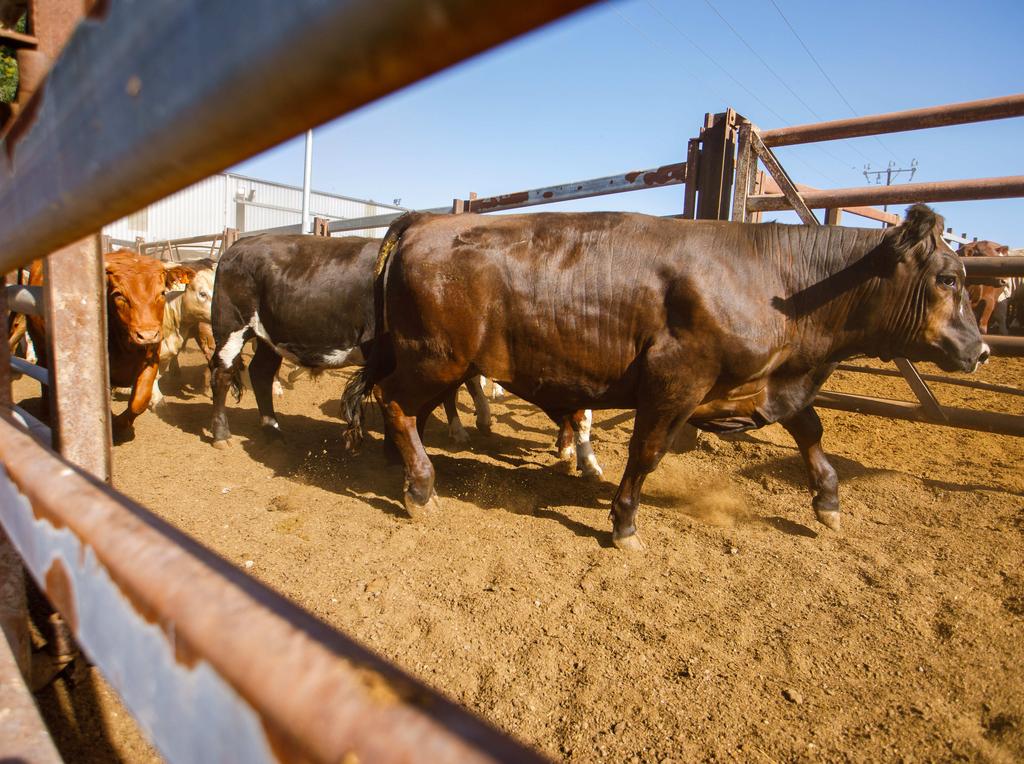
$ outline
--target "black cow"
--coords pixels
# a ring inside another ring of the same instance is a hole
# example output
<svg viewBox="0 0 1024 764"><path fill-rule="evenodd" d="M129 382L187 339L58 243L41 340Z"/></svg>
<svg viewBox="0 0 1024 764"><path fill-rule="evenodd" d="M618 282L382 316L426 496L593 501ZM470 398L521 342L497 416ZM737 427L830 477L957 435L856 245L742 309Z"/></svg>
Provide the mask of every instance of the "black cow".
<svg viewBox="0 0 1024 764"><path fill-rule="evenodd" d="M225 448L231 443L225 407L229 386L240 396L241 349L249 338L259 338L248 370L265 434L279 438L280 430L273 407L272 383L283 358L315 370L361 364L373 337L373 270L381 240L358 237L319 237L266 234L243 238L228 250L218 264L211 308L211 320L216 347L211 361L214 410L212 425L214 447ZM602 474L589 443L589 412L560 420L559 446L561 459L568 462L575 453L578 468L588 477ZM485 433L490 431L490 409L476 376L465 381L475 403L477 429ZM458 442L469 440L457 413L454 391L442 400L449 422L449 435Z"/></svg>
<svg viewBox="0 0 1024 764"><path fill-rule="evenodd" d="M351 417L349 436L358 438L360 398L375 388L406 471L405 505L413 517L436 504L433 469L417 433L416 422L435 400L473 374L487 375L521 397L557 414L584 408L636 408L636 416L626 469L612 504L613 540L618 548L642 549L634 524L643 480L660 460L673 435L687 421L711 432L737 431L779 422L793 435L808 467L817 519L833 530L839 527L838 480L821 447L822 426L810 403L837 363L854 355L934 361L946 370L972 371L988 355L966 296L964 266L942 240L943 220L925 205L915 205L901 226L886 230L675 220L623 213L551 213L504 216L408 214L393 224L380 251L375 317L378 339L367 366L351 379L342 400Z"/></svg>

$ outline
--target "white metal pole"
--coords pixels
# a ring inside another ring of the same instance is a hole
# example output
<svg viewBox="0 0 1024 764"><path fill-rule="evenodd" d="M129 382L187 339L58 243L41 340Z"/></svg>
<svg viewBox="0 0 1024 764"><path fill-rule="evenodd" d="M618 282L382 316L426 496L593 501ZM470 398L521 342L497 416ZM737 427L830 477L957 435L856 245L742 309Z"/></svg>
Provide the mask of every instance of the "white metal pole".
<svg viewBox="0 0 1024 764"><path fill-rule="evenodd" d="M303 187L302 198L302 233L307 234L311 233L310 218L310 192L312 161L312 152L313 130L307 130L305 137L305 157Z"/></svg>

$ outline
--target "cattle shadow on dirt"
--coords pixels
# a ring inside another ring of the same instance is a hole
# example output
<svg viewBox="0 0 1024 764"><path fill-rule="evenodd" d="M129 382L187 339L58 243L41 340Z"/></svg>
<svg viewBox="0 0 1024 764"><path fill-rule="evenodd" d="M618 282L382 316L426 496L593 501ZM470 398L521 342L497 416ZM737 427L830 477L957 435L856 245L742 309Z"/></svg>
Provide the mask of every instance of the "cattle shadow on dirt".
<svg viewBox="0 0 1024 764"><path fill-rule="evenodd" d="M1024 491L1016 491L1007 487L998 485L989 485L977 483L959 483L928 478L923 478L922 481L924 485L930 488L949 491L968 492L993 492L1004 493L1013 496L1024 497Z"/></svg>
<svg viewBox="0 0 1024 764"><path fill-rule="evenodd" d="M760 458L740 470L739 474L757 482L774 479L793 487L806 490L808 485L808 473L800 455L793 455L766 459ZM846 480L887 474L891 475L902 474L897 470L869 467L856 460L828 453L828 460L836 470L841 484Z"/></svg>

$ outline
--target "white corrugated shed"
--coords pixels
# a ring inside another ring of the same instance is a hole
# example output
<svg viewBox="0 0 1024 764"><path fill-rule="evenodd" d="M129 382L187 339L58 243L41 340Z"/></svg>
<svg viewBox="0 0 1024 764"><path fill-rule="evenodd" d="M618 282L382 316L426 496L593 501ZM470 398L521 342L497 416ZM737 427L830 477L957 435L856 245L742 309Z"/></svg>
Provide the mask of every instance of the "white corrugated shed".
<svg viewBox="0 0 1024 764"><path fill-rule="evenodd" d="M229 173L212 176L105 227L103 233L115 239L133 241L138 237L153 242L219 233L226 228L235 228L242 232L299 224L301 219L302 188ZM348 219L383 214L404 209L398 206L312 190L310 198L311 217L323 217L331 220ZM383 228L373 231L346 232L346 235L383 235Z"/></svg>

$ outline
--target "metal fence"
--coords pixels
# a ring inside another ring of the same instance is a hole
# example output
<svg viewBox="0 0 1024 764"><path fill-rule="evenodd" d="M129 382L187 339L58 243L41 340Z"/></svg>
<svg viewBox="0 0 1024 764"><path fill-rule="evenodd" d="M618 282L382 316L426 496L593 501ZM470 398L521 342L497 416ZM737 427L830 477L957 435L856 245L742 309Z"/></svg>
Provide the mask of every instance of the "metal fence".
<svg viewBox="0 0 1024 764"><path fill-rule="evenodd" d="M720 116L726 146L735 147L735 179L730 219L738 221L754 220L760 211L792 209L809 225L821 224L811 209L826 208L825 223L839 223L838 208L849 205L993 199L1024 196L1024 176L1015 176L825 190L811 190L794 183L771 149L775 147L1024 116L1024 93L1010 96L872 116L760 131L755 124L733 113ZM995 412L942 407L927 382L952 383L993 391L991 385L935 375L926 380L907 359L895 359L896 367L914 394L917 402L897 401L828 391L820 393L815 406L1024 437L1024 417ZM1024 257L970 257L963 260L968 277L1024 276ZM994 356L1024 356L1024 337L985 336ZM763 165L777 188L772 192L758 185L758 164ZM846 369L869 374L891 375L889 371L849 365ZM945 239L956 241L949 231Z"/></svg>
<svg viewBox="0 0 1024 764"><path fill-rule="evenodd" d="M96 233L104 225L293 135L587 4L586 0L521 0L517 3L485 4L464 0L297 0L252 0L241 15L234 0L104 0L32 0L36 24L46 16L80 24L56 59L63 37L30 30L54 64L44 82L22 71L25 99L2 141L0 176L0 274L46 257L45 312L50 343L49 382L55 453L25 433L11 407L8 346L0 342L0 575L3 581L0 622L23 670L26 657L24 602L14 550L156 746L169 761L540 761L538 755L296 607L106 485L110 475L110 434L102 241Z"/></svg>

